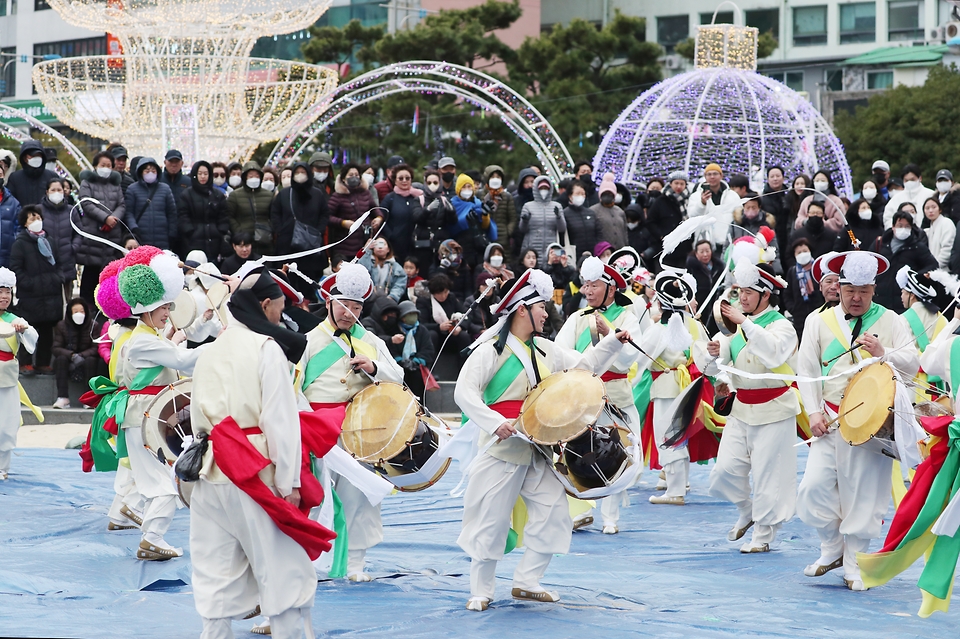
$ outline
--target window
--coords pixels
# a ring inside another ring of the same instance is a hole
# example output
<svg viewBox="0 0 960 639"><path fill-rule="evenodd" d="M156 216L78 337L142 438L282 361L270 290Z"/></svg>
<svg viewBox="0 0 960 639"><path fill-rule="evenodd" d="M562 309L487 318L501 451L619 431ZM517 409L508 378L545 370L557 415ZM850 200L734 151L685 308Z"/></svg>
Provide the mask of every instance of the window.
<svg viewBox="0 0 960 639"><path fill-rule="evenodd" d="M0 48L0 59L0 69L4 70L3 76L0 79L0 98L15 96L16 90L16 47L10 47ZM7 66L7 62L14 61ZM0 0L0 4L4 1Z"/></svg>
<svg viewBox="0 0 960 639"><path fill-rule="evenodd" d="M842 69L828 69L824 71L824 79L825 77L824 85L828 91L843 91L843 73Z"/></svg>
<svg viewBox="0 0 960 639"><path fill-rule="evenodd" d="M923 40L924 34L922 11L923 4L921 0L891 1L888 6L888 37L890 41L903 40Z"/></svg>
<svg viewBox="0 0 960 639"><path fill-rule="evenodd" d="M793 9L793 46L806 46L827 44L827 6L815 6L813 7L797 7Z"/></svg>
<svg viewBox="0 0 960 639"><path fill-rule="evenodd" d="M867 73L867 89L887 89L893 86L893 71L873 71Z"/></svg>
<svg viewBox="0 0 960 639"><path fill-rule="evenodd" d="M745 20L746 26L752 27L756 27L760 33L772 33L773 36L779 38L779 9L764 9L762 10L751 10L745 11Z"/></svg>
<svg viewBox="0 0 960 639"><path fill-rule="evenodd" d="M689 37L689 17L686 15L657 17L657 42L664 47L667 53L672 53L675 45Z"/></svg>
<svg viewBox="0 0 960 639"><path fill-rule="evenodd" d="M69 57L104 55L107 53L106 48L106 38L103 36L91 38L34 44L34 56L53 55L59 55L64 58Z"/></svg>
<svg viewBox="0 0 960 639"><path fill-rule="evenodd" d="M34 11L48 10L51 8L46 0L34 0Z"/></svg>
<svg viewBox="0 0 960 639"><path fill-rule="evenodd" d="M7 15L7 5L6 7L7 1L5 0L0 0L0 17Z"/></svg>
<svg viewBox="0 0 960 639"><path fill-rule="evenodd" d="M840 44L871 42L875 42L876 6L874 2L840 5Z"/></svg>
<svg viewBox="0 0 960 639"><path fill-rule="evenodd" d="M723 11L717 13L716 17L715 24L734 24L733 11ZM713 12L707 13L700 13L700 25L708 25L712 23L713 19Z"/></svg>
<svg viewBox="0 0 960 639"><path fill-rule="evenodd" d="M767 76L784 84L789 88L795 91L803 91L804 79L804 71L789 71L787 72L771 72L766 74Z"/></svg>

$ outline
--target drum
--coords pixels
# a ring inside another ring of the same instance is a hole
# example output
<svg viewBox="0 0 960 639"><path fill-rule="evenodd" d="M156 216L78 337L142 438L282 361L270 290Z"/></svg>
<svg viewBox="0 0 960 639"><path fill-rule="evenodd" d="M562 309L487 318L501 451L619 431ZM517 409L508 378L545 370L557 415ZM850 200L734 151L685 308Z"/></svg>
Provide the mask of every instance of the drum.
<svg viewBox="0 0 960 639"><path fill-rule="evenodd" d="M212 309L216 310L220 309L230 294L229 288L224 282L216 281L207 288L205 288L206 297Z"/></svg>
<svg viewBox="0 0 960 639"><path fill-rule="evenodd" d="M0 320L0 339L6 339L11 337L15 335L16 331L12 325L6 321Z"/></svg>
<svg viewBox="0 0 960 639"><path fill-rule="evenodd" d="M624 443L629 429L624 426L626 420L620 412L607 401L603 383L599 377L585 370L571 369L552 374L537 385L525 400L515 427L536 443L555 447L558 454L557 469L579 491L610 486L632 463Z"/></svg>
<svg viewBox="0 0 960 639"><path fill-rule="evenodd" d="M193 323L197 316L197 307L196 302L192 294L188 290L183 290L175 300L171 308L169 318L171 323L178 331L187 328Z"/></svg>
<svg viewBox="0 0 960 639"><path fill-rule="evenodd" d="M192 379L183 379L168 386L155 397L145 411L142 426L142 433L145 446L155 455L160 462L172 467L184 448L183 441L188 435L192 436L192 429L190 417L190 404L192 385ZM193 487L193 482L182 482L176 478L181 499L189 508L189 500Z"/></svg>
<svg viewBox="0 0 960 639"><path fill-rule="evenodd" d="M892 369L885 363L875 363L864 368L852 377L845 390L839 409L839 431L844 440L855 446L864 446L873 451L895 459L899 458L894 438L894 411L897 380Z"/></svg>
<svg viewBox="0 0 960 639"><path fill-rule="evenodd" d="M396 477L395 486L406 492L416 492L435 484L449 467L449 460L432 459L450 430L445 424L433 415L425 414L415 396L403 385L390 382L375 382L356 394L348 404L340 438L344 448L359 461L372 465L376 471L390 479ZM439 464L439 468L421 481L411 484L400 479L404 475L413 475Z"/></svg>
<svg viewBox="0 0 960 639"><path fill-rule="evenodd" d="M739 288L735 287L730 287L725 290L713 304L713 317L719 330L723 335L728 336L735 334L738 326L731 321L723 317L720 310L723 303L728 303L734 306L738 309L741 309L739 298Z"/></svg>

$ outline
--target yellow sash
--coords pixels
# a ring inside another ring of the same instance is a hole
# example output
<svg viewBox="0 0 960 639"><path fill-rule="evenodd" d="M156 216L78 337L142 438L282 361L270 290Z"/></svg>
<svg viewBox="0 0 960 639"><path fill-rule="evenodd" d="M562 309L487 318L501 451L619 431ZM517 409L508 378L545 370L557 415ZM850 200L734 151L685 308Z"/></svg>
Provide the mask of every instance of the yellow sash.
<svg viewBox="0 0 960 639"><path fill-rule="evenodd" d="M41 409L33 404L26 392L21 383L18 380L18 390L20 403L30 409L40 423L44 423L44 417ZM19 346L19 340L16 335L5 338L15 358L18 352ZM21 426L23 422L21 415Z"/></svg>

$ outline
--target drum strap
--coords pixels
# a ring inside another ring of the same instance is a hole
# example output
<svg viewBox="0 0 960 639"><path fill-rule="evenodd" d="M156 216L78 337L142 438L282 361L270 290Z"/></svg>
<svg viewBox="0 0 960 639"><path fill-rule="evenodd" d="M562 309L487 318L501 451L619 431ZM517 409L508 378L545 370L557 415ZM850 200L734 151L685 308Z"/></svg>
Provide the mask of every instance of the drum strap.
<svg viewBox="0 0 960 639"><path fill-rule="evenodd" d="M587 325L581 333L577 340L576 347L577 351L583 353L588 346L595 345L594 336L589 323L589 315L597 313L598 309L590 307L581 312L581 317L587 318ZM611 328L616 328L614 323L624 311L625 308L615 303L604 310L599 312L599 316L602 317Z"/></svg>

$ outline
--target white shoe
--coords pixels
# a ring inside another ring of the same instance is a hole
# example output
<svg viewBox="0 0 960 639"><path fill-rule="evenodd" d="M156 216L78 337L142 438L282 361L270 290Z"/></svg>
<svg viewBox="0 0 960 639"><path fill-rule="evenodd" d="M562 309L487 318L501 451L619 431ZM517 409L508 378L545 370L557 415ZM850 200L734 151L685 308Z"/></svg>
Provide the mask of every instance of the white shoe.
<svg viewBox="0 0 960 639"><path fill-rule="evenodd" d="M558 593L544 590L541 586L535 589L527 589L515 587L512 590L512 597L516 599L551 603L560 601L560 597Z"/></svg>
<svg viewBox="0 0 960 639"><path fill-rule="evenodd" d="M742 554L765 553L770 552L770 543L759 543L751 541L741 545L740 551Z"/></svg>
<svg viewBox="0 0 960 639"><path fill-rule="evenodd" d="M466 609L472 611L485 611L489 607L490 599L483 597L471 597L466 604Z"/></svg>
<svg viewBox="0 0 960 639"><path fill-rule="evenodd" d="M359 583L363 583L372 581L373 579L371 576L364 572L360 572L358 573L352 573L348 574L346 578L350 581Z"/></svg>
<svg viewBox="0 0 960 639"><path fill-rule="evenodd" d="M842 556L831 562L825 561L822 557L813 564L806 566L803 572L805 576L812 577L818 577L822 576L828 572L843 566L843 558Z"/></svg>
<svg viewBox="0 0 960 639"><path fill-rule="evenodd" d="M53 403L52 408L57 409L68 409L71 407L69 399L65 397L60 397Z"/></svg>
<svg viewBox="0 0 960 639"><path fill-rule="evenodd" d="M603 534L613 535L618 534L619 530L617 524L604 524L602 531Z"/></svg>
<svg viewBox="0 0 960 639"><path fill-rule="evenodd" d="M858 577L854 578L849 578L845 576L843 581L849 590L859 592L867 590L864 585L861 578Z"/></svg>
<svg viewBox="0 0 960 639"><path fill-rule="evenodd" d="M738 521L728 533L727 537L729 541L734 542L740 540L745 534L754 524L752 520L746 523Z"/></svg>
<svg viewBox="0 0 960 639"><path fill-rule="evenodd" d="M4 481L8 479L8 472L6 471L0 471L0 481Z"/></svg>

